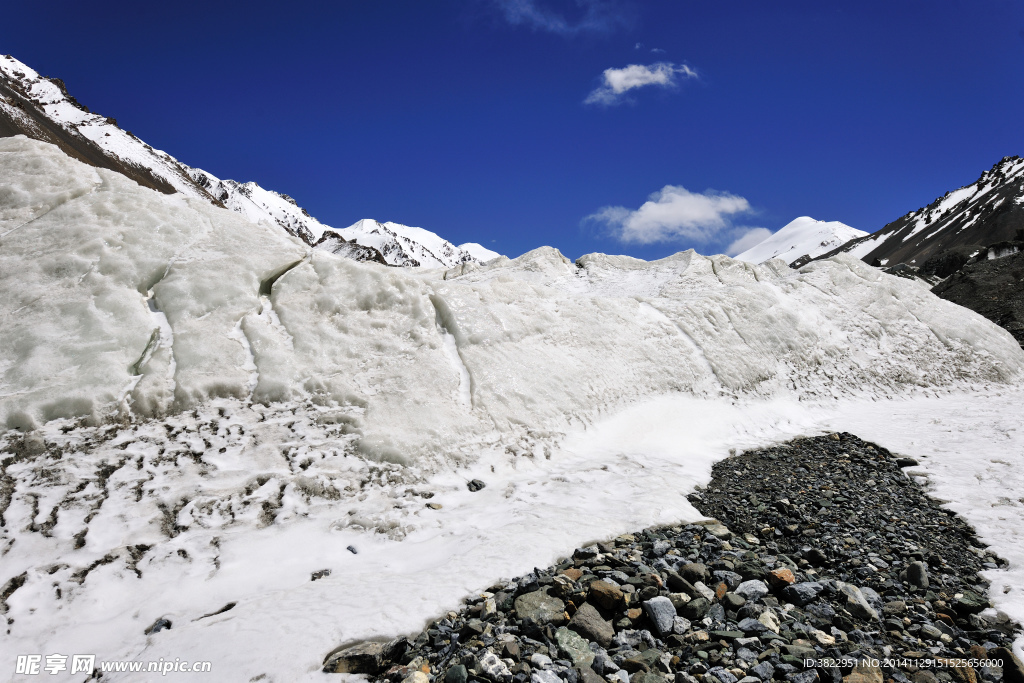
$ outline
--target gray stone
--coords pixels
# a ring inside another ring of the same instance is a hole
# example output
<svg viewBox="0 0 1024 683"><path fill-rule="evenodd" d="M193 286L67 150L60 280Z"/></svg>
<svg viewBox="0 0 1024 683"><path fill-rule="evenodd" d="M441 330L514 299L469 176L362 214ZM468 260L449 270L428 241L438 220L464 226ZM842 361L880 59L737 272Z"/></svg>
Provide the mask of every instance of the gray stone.
<svg viewBox="0 0 1024 683"><path fill-rule="evenodd" d="M708 674L712 675L723 683L737 683L738 680L736 676L722 666L716 666L709 669Z"/></svg>
<svg viewBox="0 0 1024 683"><path fill-rule="evenodd" d="M857 587L843 582L836 582L839 589L842 593L846 595L846 608L850 613L856 617L877 621L879 616L876 610L870 606L866 597L862 591Z"/></svg>
<svg viewBox="0 0 1024 683"><path fill-rule="evenodd" d="M813 647L803 645L785 644L781 644L781 649L784 653L801 659L814 658L818 655Z"/></svg>
<svg viewBox="0 0 1024 683"><path fill-rule="evenodd" d="M450 668L446 673L444 679L444 683L467 683L468 679L468 670L464 665L459 664Z"/></svg>
<svg viewBox="0 0 1024 683"><path fill-rule="evenodd" d="M930 639L935 640L939 639L942 633L939 629L934 626L930 624L926 624L921 627L921 634L926 637Z"/></svg>
<svg viewBox="0 0 1024 683"><path fill-rule="evenodd" d="M907 613L907 604L903 601L889 601L883 607L883 614L890 616L901 616Z"/></svg>
<svg viewBox="0 0 1024 683"><path fill-rule="evenodd" d="M733 592L727 592L723 598L722 601L726 608L735 611L742 607L746 602L745 598Z"/></svg>
<svg viewBox="0 0 1024 683"><path fill-rule="evenodd" d="M954 609L961 614L974 614L980 612L989 607L989 603L987 599L979 594L969 590L965 590L962 596L954 600Z"/></svg>
<svg viewBox="0 0 1024 683"><path fill-rule="evenodd" d="M730 540L733 536L732 532L722 523L719 520L711 519L697 522L695 524L703 527L712 535L722 540L726 541Z"/></svg>
<svg viewBox="0 0 1024 683"><path fill-rule="evenodd" d="M555 632L555 640L558 645L560 651L564 653L572 662L574 666L589 666L594 660L595 654L590 650L589 643L574 631L561 627Z"/></svg>
<svg viewBox="0 0 1024 683"><path fill-rule="evenodd" d="M769 594L769 590L767 584L760 580L756 579L752 579L739 584L733 592L749 601L756 601Z"/></svg>
<svg viewBox="0 0 1024 683"><path fill-rule="evenodd" d="M753 667L748 670L749 673L763 681L770 681L774 674L775 669L771 662L763 661L762 662Z"/></svg>
<svg viewBox="0 0 1024 683"><path fill-rule="evenodd" d="M799 606L803 606L816 599L822 591L824 587L820 582L802 582L786 586L782 592L784 598L795 605Z"/></svg>
<svg viewBox="0 0 1024 683"><path fill-rule="evenodd" d="M605 683L604 679L599 675L589 666L584 665L577 667L580 675L580 683Z"/></svg>
<svg viewBox="0 0 1024 683"><path fill-rule="evenodd" d="M545 589L523 594L516 598L514 605L516 616L522 620L528 620L540 625L552 622L562 623L565 606L561 600L549 595Z"/></svg>
<svg viewBox="0 0 1024 683"><path fill-rule="evenodd" d="M786 680L792 683L818 683L819 677L815 670L797 672L786 674Z"/></svg>
<svg viewBox="0 0 1024 683"><path fill-rule="evenodd" d="M672 633L679 635L683 635L689 631L691 627L691 622L685 618L676 616L673 621Z"/></svg>
<svg viewBox="0 0 1024 683"><path fill-rule="evenodd" d="M678 567L677 571L683 578L692 583L700 581L706 581L708 576L707 566L701 563L688 563Z"/></svg>
<svg viewBox="0 0 1024 683"><path fill-rule="evenodd" d="M664 556L672 547L672 545L669 541L659 540L654 543L652 548L652 552L655 556L660 557Z"/></svg>
<svg viewBox="0 0 1024 683"><path fill-rule="evenodd" d="M711 602L702 597L698 597L683 605L679 611L686 618L692 621L698 620L704 617L707 613L711 606Z"/></svg>
<svg viewBox="0 0 1024 683"><path fill-rule="evenodd" d="M530 663L534 668L545 669L552 667L552 659L546 655L539 653L534 653L530 658Z"/></svg>
<svg viewBox="0 0 1024 683"><path fill-rule="evenodd" d="M715 592L703 583L698 581L699 582L694 583L694 588L699 592L699 597L703 597L709 601L714 601L715 597Z"/></svg>
<svg viewBox="0 0 1024 683"><path fill-rule="evenodd" d="M743 580L741 575L735 572L724 570L717 570L713 572L713 579L717 582L724 582L730 591L735 589Z"/></svg>
<svg viewBox="0 0 1024 683"><path fill-rule="evenodd" d="M615 634L612 624L604 619L595 607L589 603L585 602L578 609L568 624L569 628L577 632L588 639L597 642L603 647L607 647L610 643Z"/></svg>
<svg viewBox="0 0 1024 683"><path fill-rule="evenodd" d="M667 683L665 677L658 673L641 671L634 674L631 678L632 683Z"/></svg>
<svg viewBox="0 0 1024 683"><path fill-rule="evenodd" d="M533 670L531 673L531 683L563 683L559 676L552 671L548 670Z"/></svg>
<svg viewBox="0 0 1024 683"><path fill-rule="evenodd" d="M482 481L478 479L474 479L467 483L467 488L472 492L476 492L486 487L486 484Z"/></svg>
<svg viewBox="0 0 1024 683"><path fill-rule="evenodd" d="M738 628L746 634L761 634L767 632L770 628L758 620L748 617L741 620L738 624Z"/></svg>
<svg viewBox="0 0 1024 683"><path fill-rule="evenodd" d="M511 681L512 677L511 672L503 661L495 654L488 651L485 655L478 659L477 666L478 671L492 681L499 682L504 682Z"/></svg>
<svg viewBox="0 0 1024 683"><path fill-rule="evenodd" d="M601 675L606 675L619 669L619 667L603 649L595 654L595 658L591 665L594 670Z"/></svg>
<svg viewBox="0 0 1024 683"><path fill-rule="evenodd" d="M630 683L629 673L622 669L620 669L606 676L607 679L612 683ZM545 682L531 681L531 683L547 683Z"/></svg>
<svg viewBox="0 0 1024 683"><path fill-rule="evenodd" d="M644 602L643 607L649 619L654 626L659 636L664 636L673 633L674 620L676 617L676 610L669 598L661 596L658 596Z"/></svg>

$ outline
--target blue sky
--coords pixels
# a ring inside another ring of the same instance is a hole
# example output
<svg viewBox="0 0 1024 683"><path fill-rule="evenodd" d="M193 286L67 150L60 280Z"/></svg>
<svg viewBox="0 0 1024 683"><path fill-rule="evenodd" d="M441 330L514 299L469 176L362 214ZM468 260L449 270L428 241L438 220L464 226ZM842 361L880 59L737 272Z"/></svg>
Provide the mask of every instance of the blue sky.
<svg viewBox="0 0 1024 683"><path fill-rule="evenodd" d="M425 227L457 243L475 241L512 256L547 243L573 258L594 251L657 258L691 246L703 253L722 253L754 227L775 231L800 214L872 231L976 177L1005 155L1024 155L1024 3L1018 0L841 2L562 0L379 0L356 2L263 2L88 3L57 1L10 4L4 11L0 52L11 54L46 75L61 77L79 101L190 165L289 194L321 221L342 228L365 216Z"/></svg>

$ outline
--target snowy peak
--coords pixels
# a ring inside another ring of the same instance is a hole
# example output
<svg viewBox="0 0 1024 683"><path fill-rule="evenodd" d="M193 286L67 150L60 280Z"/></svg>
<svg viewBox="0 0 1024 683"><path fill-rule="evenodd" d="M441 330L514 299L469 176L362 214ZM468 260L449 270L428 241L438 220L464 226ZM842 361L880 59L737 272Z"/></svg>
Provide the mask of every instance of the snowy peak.
<svg viewBox="0 0 1024 683"><path fill-rule="evenodd" d="M362 219L350 227L333 231L346 240L377 250L389 265L411 267L441 267L448 268L471 261L486 262L501 255L475 243L468 243L457 246L426 229L390 222L382 223L372 219Z"/></svg>
<svg viewBox="0 0 1024 683"><path fill-rule="evenodd" d="M69 94L61 80L44 77L8 54L0 57L0 137L23 135L56 145L66 154L82 162L121 173L143 186L169 194L177 193L207 201L241 215L251 223L275 225L310 246L362 261L372 261L395 266L451 267L466 262L484 262L499 255L475 243L457 246L429 231L393 223L384 224L365 220L341 231L319 222L287 195L266 189L255 183L221 179L206 171L186 165L164 152L157 150L118 126L116 120L93 113Z"/></svg>
<svg viewBox="0 0 1024 683"><path fill-rule="evenodd" d="M1006 156L971 184L946 193L927 206L911 212L885 226L877 232L848 243L822 257L847 252L873 265L892 265L904 263L920 266L930 257L957 247L978 247L1014 239L1017 231L1024 228L1024 158Z"/></svg>
<svg viewBox="0 0 1024 683"><path fill-rule="evenodd" d="M826 222L803 216L792 221L762 242L736 256L735 259L755 263L761 263L773 258L779 258L791 264L799 260L806 261L832 250L852 240L869 234L837 221Z"/></svg>

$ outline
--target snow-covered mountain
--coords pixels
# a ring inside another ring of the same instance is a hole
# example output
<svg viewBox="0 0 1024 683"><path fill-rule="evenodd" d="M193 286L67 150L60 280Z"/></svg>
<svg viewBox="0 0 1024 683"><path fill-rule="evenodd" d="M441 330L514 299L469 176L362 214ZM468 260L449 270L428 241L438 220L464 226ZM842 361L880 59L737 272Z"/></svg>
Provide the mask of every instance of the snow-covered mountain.
<svg viewBox="0 0 1024 683"><path fill-rule="evenodd" d="M376 249L389 265L401 266L452 267L465 262L483 262L497 258L501 255L474 242L456 246L424 228L406 226L391 222L383 223L370 219L363 219L347 228L332 231L346 239Z"/></svg>
<svg viewBox="0 0 1024 683"><path fill-rule="evenodd" d="M262 188L258 183L223 180L204 170L186 165L165 152L157 150L118 126L116 120L93 113L69 94L62 80L44 77L9 55L0 56L0 137L21 134L56 145L70 156L91 165L116 171L145 186L167 193L177 193L207 201L235 212L253 223L263 222L279 226L308 245L361 261L374 261L395 266L451 267L464 262L481 262L497 257L497 253L473 243L456 246L426 229L363 221L343 230L337 230L320 222L287 195Z"/></svg>
<svg viewBox="0 0 1024 683"><path fill-rule="evenodd" d="M974 183L946 193L927 206L911 212L885 226L879 231L853 240L820 256L825 259L838 253L847 253L873 265L892 265L903 263L920 266L931 257L959 247L980 247L1014 239L1018 230L1024 229L1024 159L1017 156L1007 156L983 173Z"/></svg>
<svg viewBox="0 0 1024 683"><path fill-rule="evenodd" d="M761 263L772 258L779 258L791 264L805 257L812 258L830 251L852 240L869 234L837 221L828 222L816 220L810 217L804 216L795 219L760 243L736 256L736 259L753 263Z"/></svg>

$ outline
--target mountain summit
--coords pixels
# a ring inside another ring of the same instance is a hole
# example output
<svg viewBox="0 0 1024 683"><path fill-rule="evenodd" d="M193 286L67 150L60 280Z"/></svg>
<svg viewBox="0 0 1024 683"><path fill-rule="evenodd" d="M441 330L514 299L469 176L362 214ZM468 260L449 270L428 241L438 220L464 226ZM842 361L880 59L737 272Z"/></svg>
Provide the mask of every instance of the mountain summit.
<svg viewBox="0 0 1024 683"><path fill-rule="evenodd" d="M806 215L795 219L760 243L736 256L735 259L755 263L761 263L772 258L779 258L792 265L799 260L807 260L825 253L851 241L869 234L837 221L828 222L816 220Z"/></svg>
<svg viewBox="0 0 1024 683"><path fill-rule="evenodd" d="M456 246L428 230L395 224L360 221L349 228L338 230L320 222L287 195L263 188L256 183L220 179L207 171L186 165L165 152L155 149L131 133L120 128L116 120L92 112L70 95L61 79L44 77L8 54L0 57L0 138L21 134L56 145L67 155L90 165L119 172L143 186L168 194L180 193L187 197L198 198L241 215L253 223L265 222L279 227L312 247L325 249L359 261L373 261L392 266L450 267L467 262L482 262L500 255L475 243Z"/></svg>

